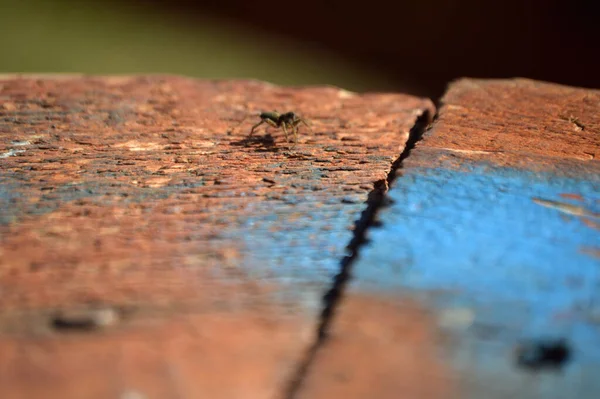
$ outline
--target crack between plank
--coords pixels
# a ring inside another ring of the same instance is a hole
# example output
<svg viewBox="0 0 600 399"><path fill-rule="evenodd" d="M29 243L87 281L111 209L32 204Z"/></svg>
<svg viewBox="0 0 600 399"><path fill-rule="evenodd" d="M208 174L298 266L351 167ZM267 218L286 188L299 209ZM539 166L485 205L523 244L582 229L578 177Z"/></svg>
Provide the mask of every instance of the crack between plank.
<svg viewBox="0 0 600 399"><path fill-rule="evenodd" d="M362 213L360 218L356 221L353 237L347 247L350 254L341 259L339 273L335 276L330 288L323 298L323 308L319 320L316 339L307 351L284 390L282 399L296 399L298 394L319 349L324 345L328 338L329 329L338 306L341 302L347 285L351 278L351 274L354 262L358 256L361 248L367 242L366 233L370 227L378 225L377 215L380 210L389 204L387 193L390 186L400 175L398 172L402 169L402 163L410 154L415 145L422 137L427 127L432 121L432 116L429 110L424 110L417 118L409 133L404 149L398 158L393 162L386 178L375 182L375 186L368 196L366 209Z"/></svg>

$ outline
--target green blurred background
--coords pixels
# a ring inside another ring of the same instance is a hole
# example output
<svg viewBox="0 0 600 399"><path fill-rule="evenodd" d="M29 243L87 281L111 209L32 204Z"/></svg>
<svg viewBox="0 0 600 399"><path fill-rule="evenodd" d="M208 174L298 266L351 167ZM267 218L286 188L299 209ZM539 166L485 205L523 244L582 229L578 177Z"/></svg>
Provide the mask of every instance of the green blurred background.
<svg viewBox="0 0 600 399"><path fill-rule="evenodd" d="M94 74L170 73L205 78L254 78L281 84L330 84L356 90L388 86L390 79L378 72L354 65L319 48L250 28L208 15L196 15L193 24L182 20L181 15L141 4L85 1L0 0L0 72L80 72Z"/></svg>
<svg viewBox="0 0 600 399"><path fill-rule="evenodd" d="M330 84L358 91L399 91L439 99L449 81L460 77L503 78L519 76L585 87L600 87L600 52L597 47L600 36L600 2L589 0L504 0L500 2L484 2L480 0L371 0L367 2L340 0L0 0L0 72L80 72L94 74L168 73L207 78L253 78L280 84Z"/></svg>

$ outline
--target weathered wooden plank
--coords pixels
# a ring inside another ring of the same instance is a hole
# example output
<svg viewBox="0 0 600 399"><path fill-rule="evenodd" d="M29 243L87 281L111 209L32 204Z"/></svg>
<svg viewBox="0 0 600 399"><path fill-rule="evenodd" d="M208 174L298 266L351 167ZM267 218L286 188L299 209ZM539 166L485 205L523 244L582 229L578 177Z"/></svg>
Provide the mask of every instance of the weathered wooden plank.
<svg viewBox="0 0 600 399"><path fill-rule="evenodd" d="M598 287L600 283L600 163L597 157L600 147L600 91L571 88L525 80L484 81L462 80L451 85L433 127L403 161L388 196L392 203L377 216L383 226L369 231L370 244L364 247L350 272L351 279L333 319L329 338L318 352L299 396L305 398L344 397L348 398L369 397L592 398L600 396L600 384L596 376L600 366L600 332L598 328Z"/></svg>
<svg viewBox="0 0 600 399"><path fill-rule="evenodd" d="M430 101L403 95L368 94L360 95L333 88L282 88L256 82L211 82L159 76L155 77L70 77L52 78L4 77L0 83L0 396L4 398L32 397L193 397L228 398L271 397L282 392L315 337L323 295L335 275L367 196L388 174L391 164L400 154L416 117L433 109ZM281 132L273 129L246 137L260 110L294 110L312 121L313 133L302 131L295 149L285 143Z"/></svg>

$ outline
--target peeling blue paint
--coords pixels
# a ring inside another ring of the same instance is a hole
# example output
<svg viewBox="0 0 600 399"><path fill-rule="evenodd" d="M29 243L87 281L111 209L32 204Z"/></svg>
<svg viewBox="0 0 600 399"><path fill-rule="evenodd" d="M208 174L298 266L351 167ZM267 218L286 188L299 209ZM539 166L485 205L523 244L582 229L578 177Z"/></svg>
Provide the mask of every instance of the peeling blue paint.
<svg viewBox="0 0 600 399"><path fill-rule="evenodd" d="M585 176L581 179L503 168L473 167L463 171L419 168L404 169L389 193L394 203L378 215L384 226L369 231L370 244L364 247L353 269L352 289L380 293L410 294L423 299L442 315L446 310L457 309L472 315L473 319L464 330L455 331L456 346L451 351L457 368L468 369L473 378L467 385L472 388L479 384L481 389L474 397L484 392L489 398L497 388L499 395L519 393L526 397L569 397L570 392L565 378L557 377L564 384L557 388L557 380L550 378L547 383L523 382L522 371L517 370L511 357L513 347L521 338L565 337L574 351L570 377L580 380L572 387L582 397L600 397L600 386L591 370L600 370L600 259L585 249L600 249L600 218L600 176ZM562 204L553 208L534 202L534 197Z"/></svg>
<svg viewBox="0 0 600 399"><path fill-rule="evenodd" d="M302 311L316 316L322 311L322 297L331 286L335 275L339 272L341 259L347 254L346 247L353 237L352 226L366 206L365 204L342 204L339 198L334 205L316 201L311 195L299 196L291 205L287 198L283 201L270 200L259 203L248 204L246 211L249 216L245 218L243 224L237 227L230 226L223 234L224 239L239 242L244 251L242 269L251 280L260 281L264 284L279 287L273 294L276 301L280 303L289 303L294 312ZM220 274L219 281L227 281L228 276ZM319 208L312 205L316 203L320 204Z"/></svg>
<svg viewBox="0 0 600 399"><path fill-rule="evenodd" d="M53 186L52 190L42 191L39 183L30 183L11 178L0 176L0 226L17 221L26 214L35 215L43 215L54 211L61 206L76 200L87 199L92 199L100 204L128 203L141 203L149 200L162 199L205 185L204 180L192 181L186 181L157 188L145 187L135 187L125 183L110 181L87 181L77 184L64 184ZM38 194L40 200L34 203L29 202L29 196ZM122 191L118 187L123 187Z"/></svg>

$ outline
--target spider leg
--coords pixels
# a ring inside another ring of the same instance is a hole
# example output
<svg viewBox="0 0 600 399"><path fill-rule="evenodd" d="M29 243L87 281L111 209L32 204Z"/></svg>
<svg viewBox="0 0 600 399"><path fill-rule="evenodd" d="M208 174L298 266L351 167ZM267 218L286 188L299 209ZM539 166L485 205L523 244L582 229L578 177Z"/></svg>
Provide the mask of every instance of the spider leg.
<svg viewBox="0 0 600 399"><path fill-rule="evenodd" d="M257 128L264 123L266 123L274 127L278 127L278 125L273 121L269 119L262 119L260 122L253 126L249 135L249 137L252 136L256 128Z"/></svg>
<svg viewBox="0 0 600 399"><path fill-rule="evenodd" d="M295 146L298 142L298 130L299 130L298 126L295 126L294 129L294 140L295 144L294 144Z"/></svg>
<svg viewBox="0 0 600 399"><path fill-rule="evenodd" d="M256 128L263 124L264 122L265 124L265 120L261 120L261 121L253 126L249 135L249 137L252 136Z"/></svg>
<svg viewBox="0 0 600 399"><path fill-rule="evenodd" d="M300 117L297 121L297 124L302 123L308 128L311 133L313 133L311 125L305 120L301 118Z"/></svg>
<svg viewBox="0 0 600 399"><path fill-rule="evenodd" d="M285 134L286 142L289 142L288 135L287 126L286 128L286 123L284 123L286 122L282 123L282 125L281 125Z"/></svg>

